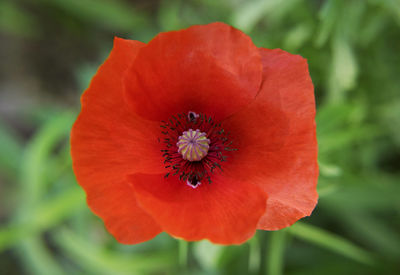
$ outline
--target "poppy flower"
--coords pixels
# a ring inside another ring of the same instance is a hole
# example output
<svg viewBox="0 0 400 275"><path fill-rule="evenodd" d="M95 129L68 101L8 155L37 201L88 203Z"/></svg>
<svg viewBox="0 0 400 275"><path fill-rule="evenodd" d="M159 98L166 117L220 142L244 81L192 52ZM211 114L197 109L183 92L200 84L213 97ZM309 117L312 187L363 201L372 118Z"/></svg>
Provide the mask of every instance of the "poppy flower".
<svg viewBox="0 0 400 275"><path fill-rule="evenodd" d="M82 108L71 132L71 148L74 171L78 182L86 192L88 204L94 213L101 217L110 233L121 243L132 244L149 240L164 231L175 237L191 241L206 239L219 244L239 244L250 238L257 229L276 230L289 226L304 216L310 215L317 202L316 184L318 176L314 94L306 60L300 56L291 54L279 49L257 48L246 34L223 23L193 26L184 30L161 33L147 44L136 41L115 38L111 54L97 72L81 99Z"/></svg>

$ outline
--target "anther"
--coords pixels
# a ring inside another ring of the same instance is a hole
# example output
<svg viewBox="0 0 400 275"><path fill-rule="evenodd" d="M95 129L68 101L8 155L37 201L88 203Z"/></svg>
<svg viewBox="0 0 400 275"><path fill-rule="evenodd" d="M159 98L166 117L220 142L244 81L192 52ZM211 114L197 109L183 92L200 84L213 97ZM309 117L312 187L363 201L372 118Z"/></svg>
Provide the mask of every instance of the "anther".
<svg viewBox="0 0 400 275"><path fill-rule="evenodd" d="M221 123L217 123L213 121L212 117L205 114L200 114L190 111L191 112L179 114L172 116L167 121L162 121L161 132L164 136L161 141L164 148L161 151L164 161L164 165L168 172L164 177L178 176L180 180L193 188L197 188L201 184L206 182L211 184L213 174L218 170L222 171L222 164L227 158L231 151L236 150L230 146L232 142L228 140L228 135L221 126Z"/></svg>
<svg viewBox="0 0 400 275"><path fill-rule="evenodd" d="M192 111L189 111L188 114L188 121L191 122L195 122L198 118L199 116L200 115Z"/></svg>
<svg viewBox="0 0 400 275"><path fill-rule="evenodd" d="M201 183L196 175L193 175L189 177L186 182L187 184L188 185L193 188L197 188Z"/></svg>

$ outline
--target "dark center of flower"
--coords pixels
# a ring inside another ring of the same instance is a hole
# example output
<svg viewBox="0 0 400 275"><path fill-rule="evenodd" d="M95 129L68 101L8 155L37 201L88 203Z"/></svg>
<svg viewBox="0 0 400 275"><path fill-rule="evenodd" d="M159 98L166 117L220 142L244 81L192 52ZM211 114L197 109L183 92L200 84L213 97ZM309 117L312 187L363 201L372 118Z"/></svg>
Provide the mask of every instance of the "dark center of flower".
<svg viewBox="0 0 400 275"><path fill-rule="evenodd" d="M226 160L228 151L235 151L229 146L233 143L228 140L227 135L221 125L214 122L211 117L193 112L188 112L188 115L180 114L171 117L168 121L163 121L161 126L164 130L161 133L165 136L163 141L165 145L165 149L161 150L163 152L165 167L170 170L165 176L174 175L179 176L180 180L184 181L191 187L196 188L205 180L211 183L211 177L217 167L222 172L221 163Z"/></svg>

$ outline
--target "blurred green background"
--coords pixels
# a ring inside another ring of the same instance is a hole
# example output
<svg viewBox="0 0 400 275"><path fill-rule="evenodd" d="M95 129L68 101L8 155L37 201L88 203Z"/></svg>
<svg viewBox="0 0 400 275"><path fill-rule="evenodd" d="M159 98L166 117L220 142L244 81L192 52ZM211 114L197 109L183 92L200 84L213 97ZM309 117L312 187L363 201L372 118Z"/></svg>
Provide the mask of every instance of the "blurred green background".
<svg viewBox="0 0 400 275"><path fill-rule="evenodd" d="M400 274L400 1L394 0L284 0L223 0L119 0L0 0L0 274L214 274ZM287 229L277 232L258 232L254 238L240 246L216 246L208 242L186 243L162 234L149 242L132 246L119 245L105 230L102 222L88 210L83 192L76 183L71 168L68 140L70 128L80 109L79 98L97 69L111 50L114 35L147 42L159 32L183 28L191 25L213 22L223 21L245 31L258 47L279 48L307 57L316 91L320 173L319 186L320 201L312 216Z"/></svg>

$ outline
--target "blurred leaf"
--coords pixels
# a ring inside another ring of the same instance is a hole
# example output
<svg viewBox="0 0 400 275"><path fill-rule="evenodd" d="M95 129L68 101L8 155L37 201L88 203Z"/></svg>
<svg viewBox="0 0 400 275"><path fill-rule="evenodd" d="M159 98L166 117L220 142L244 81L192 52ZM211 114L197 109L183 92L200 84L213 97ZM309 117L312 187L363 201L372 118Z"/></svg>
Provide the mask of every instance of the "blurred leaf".
<svg viewBox="0 0 400 275"><path fill-rule="evenodd" d="M236 10L232 17L232 24L242 30L248 32L252 30L259 21L263 18L269 18L273 17L275 20L279 20L291 10L295 7L299 0L288 0L284 1L276 0L271 0L267 1L263 0L254 0L252 1L245 1Z"/></svg>
<svg viewBox="0 0 400 275"><path fill-rule="evenodd" d="M68 256L71 259L84 269L85 273L90 272L94 274L143 274L149 272L160 272L175 265L177 261L176 256L169 251L162 251L154 252L148 255L144 253L131 255L126 253L122 253L115 251L111 251L87 241L68 229L64 229L57 231L54 235L54 239L58 245Z"/></svg>
<svg viewBox="0 0 400 275"><path fill-rule="evenodd" d="M319 228L309 225L303 223L297 222L296 224L288 228L288 232L295 236L308 242L310 242L334 252L364 264L371 265L375 263L374 257L369 253L348 241L337 235L331 233Z"/></svg>
<svg viewBox="0 0 400 275"><path fill-rule="evenodd" d="M400 124L400 98L397 100L393 100L389 103L383 105L381 110L380 111L382 116L384 120L385 125L389 128L392 134L391 137L399 148L400 148L400 128L398 127Z"/></svg>
<svg viewBox="0 0 400 275"><path fill-rule="evenodd" d="M83 64L77 68L76 73L76 77L78 82L79 92L77 90L77 96L79 96L82 91L86 90L89 86L91 80L96 73L97 69L101 64L100 61L99 63L94 65L92 64ZM108 53L101 59L104 60L107 58Z"/></svg>
<svg viewBox="0 0 400 275"><path fill-rule="evenodd" d="M48 275L60 275L65 274L60 266L53 259L52 255L48 249L48 248L44 246L42 241L36 238L28 238L21 242L18 246L18 250L19 254L24 261L24 268L27 274Z"/></svg>
<svg viewBox="0 0 400 275"><path fill-rule="evenodd" d="M336 36L341 36L348 40L353 46L358 40L354 38L360 35L359 30L363 28L362 24L362 20L365 14L367 5L365 5L365 1L352 0L350 1L343 1L343 5L341 8L340 17L336 19L338 23L336 31Z"/></svg>
<svg viewBox="0 0 400 275"><path fill-rule="evenodd" d="M58 224L71 215L78 209L85 205L84 195L82 190L77 185L64 191L48 200L43 201L28 215L22 218L24 220L0 229L0 252L14 245L18 242L22 241L44 231L47 231Z"/></svg>
<svg viewBox="0 0 400 275"><path fill-rule="evenodd" d="M381 257L390 258L393 260L396 260L400 258L400 238L398 233L392 229L384 222L380 219L375 218L358 212L349 211L343 213L344 221L349 229L353 233L354 237L359 239L365 243L368 244L378 250Z"/></svg>
<svg viewBox="0 0 400 275"><path fill-rule="evenodd" d="M42 230L46 228L49 228L58 224L70 215L75 211L85 206L85 197L84 193L82 189L78 187L76 183L72 183L73 187L64 190L57 195L46 201L43 201L34 211L34 223L36 227Z"/></svg>
<svg viewBox="0 0 400 275"><path fill-rule="evenodd" d="M320 177L318 182L317 191L320 199L326 196L330 196L337 193L340 189L339 186L331 183L324 183L324 180Z"/></svg>
<svg viewBox="0 0 400 275"><path fill-rule="evenodd" d="M338 35L338 37L333 41L332 46L333 55L331 76L330 77L330 89L329 98L331 102L342 102L344 98L344 92L350 90L355 86L356 80L358 73L358 65L352 48L348 41L342 36Z"/></svg>
<svg viewBox="0 0 400 275"><path fill-rule="evenodd" d="M0 1L0 30L10 34L25 37L32 37L36 36L38 32L37 25L34 19L30 13L22 9L14 2L5 0L7 1Z"/></svg>
<svg viewBox="0 0 400 275"><path fill-rule="evenodd" d="M333 196L325 197L323 201L319 201L320 205L326 205L333 209L347 212L349 208L355 211L392 211L394 210L398 200L398 195L400 192L400 186L398 183L398 176L394 177L383 173L371 173L357 174L356 175L347 173L340 178L340 190Z"/></svg>
<svg viewBox="0 0 400 275"><path fill-rule="evenodd" d="M159 8L158 19L163 31L167 31L176 30L180 29L184 27L181 22L180 17L181 4L181 0L162 0Z"/></svg>
<svg viewBox="0 0 400 275"><path fill-rule="evenodd" d="M31 142L27 145L25 153L23 155L21 175L21 183L24 190L23 194L26 196L24 203L21 207L22 209L26 204L27 206L26 210L30 210L31 205L43 195L45 184L45 177L47 160L52 151L60 142L64 141L70 130L75 117L75 115L71 113L62 113L50 119L40 130L35 136Z"/></svg>
<svg viewBox="0 0 400 275"><path fill-rule="evenodd" d="M39 229L44 226L60 220L64 215L61 213L72 204L75 208L77 204L70 198L76 198L74 194L68 194L65 199L56 198L53 202L40 210L40 213L35 213L36 208L40 203L45 191L46 182L47 162L56 146L61 142L65 142L65 139L70 130L75 115L68 113L61 113L51 118L46 122L28 145L23 156L20 181L23 197L20 203L20 207L18 212L14 219L14 223L26 226L27 229L32 229L29 233L38 233ZM34 274L63 274L62 270L53 255L50 249L41 241L39 236L29 234L20 239L17 245L20 257L26 269L29 269ZM38 224L34 223L37 219Z"/></svg>
<svg viewBox="0 0 400 275"><path fill-rule="evenodd" d="M388 13L392 15L395 20L397 20L397 22L400 26L400 2L396 0L369 0L369 2L379 5L385 8Z"/></svg>
<svg viewBox="0 0 400 275"><path fill-rule="evenodd" d="M16 135L10 128L3 124L0 119L0 172L5 175L9 178L15 179L17 176L17 172L19 168L19 163L21 158L22 150L21 142Z"/></svg>
<svg viewBox="0 0 400 275"><path fill-rule="evenodd" d="M328 167L324 166L329 160L324 159L325 155L329 155L333 152L343 151L347 148L357 143L368 141L380 136L384 133L371 123L369 124L364 123L366 112L363 107L363 106L358 103L352 104L342 104L336 103L334 104L326 105L318 109L316 120L317 124L317 132L319 148L319 160L322 165L322 172L328 172ZM335 173L334 169L329 171ZM340 169L340 167L335 165L336 167ZM337 169L336 172L340 172Z"/></svg>
<svg viewBox="0 0 400 275"><path fill-rule="evenodd" d="M319 170L321 175L329 177L336 177L341 175L342 174L342 170L339 166L327 164L320 161L319 162Z"/></svg>
<svg viewBox="0 0 400 275"><path fill-rule="evenodd" d="M1 252L6 249L13 245L25 236L26 233L28 233L28 229L22 226L14 225L15 226L9 225L5 226L0 227L0 252Z"/></svg>
<svg viewBox="0 0 400 275"><path fill-rule="evenodd" d="M222 274L247 274L249 271L248 266L249 268L249 262L248 264L250 248L248 245L241 245L239 246L235 246L223 247L223 253L221 253L218 262L218 271L222 272Z"/></svg>
<svg viewBox="0 0 400 275"><path fill-rule="evenodd" d="M80 17L81 19L109 27L116 30L131 32L135 29L144 28L146 21L144 14L138 11L131 5L126 4L122 1L100 0L71 0L67 1L59 0L39 0L41 1L59 7L70 13Z"/></svg>
<svg viewBox="0 0 400 275"><path fill-rule="evenodd" d="M346 150L346 147L350 146L356 142L364 141L379 136L380 132L375 127L368 125L360 127L355 127L349 128L336 132L335 135L327 136L320 137L318 141L319 143L319 154L323 154L333 152L339 150Z"/></svg>
<svg viewBox="0 0 400 275"><path fill-rule="evenodd" d="M384 29L387 23L387 18L383 12L379 11L375 11L375 12L369 15L363 27L359 30L360 32L359 39L354 42L358 42L361 47L368 47L370 43L372 43L381 33Z"/></svg>
<svg viewBox="0 0 400 275"><path fill-rule="evenodd" d="M339 11L341 0L337 0L339 1L324 1L324 4L322 8L319 13L319 18L321 22L319 25L319 33L315 41L316 41L316 45L317 47L321 47L326 43L330 36L334 28Z"/></svg>
<svg viewBox="0 0 400 275"><path fill-rule="evenodd" d="M311 36L312 34L312 28L313 27L308 24L299 24L289 31L286 36L283 43L285 49L289 51L294 51L301 47Z"/></svg>
<svg viewBox="0 0 400 275"><path fill-rule="evenodd" d="M317 127L317 131L319 136L324 135L330 135L334 132L341 128L348 123L349 118L354 110L354 109L358 107L350 104L334 104L330 105L325 105L319 108L318 107L316 119Z"/></svg>
<svg viewBox="0 0 400 275"><path fill-rule="evenodd" d="M233 25L244 31L251 31L257 23L265 14L269 10L271 10L277 7L278 1L273 0L269 1L257 0L259 1L251 1L243 2L243 5L239 8L238 8L236 13L234 13L232 20Z"/></svg>
<svg viewBox="0 0 400 275"><path fill-rule="evenodd" d="M66 144L61 146L65 146L59 150L55 156L50 156L47 165L48 169L46 175L46 181L51 183L55 183L60 186L64 184L68 185L72 185L76 183L74 175L72 169L72 162L70 150L70 144Z"/></svg>

